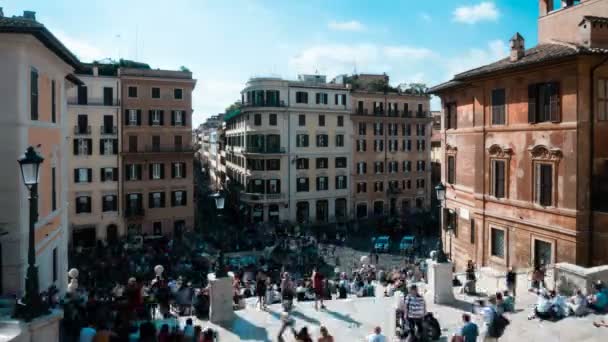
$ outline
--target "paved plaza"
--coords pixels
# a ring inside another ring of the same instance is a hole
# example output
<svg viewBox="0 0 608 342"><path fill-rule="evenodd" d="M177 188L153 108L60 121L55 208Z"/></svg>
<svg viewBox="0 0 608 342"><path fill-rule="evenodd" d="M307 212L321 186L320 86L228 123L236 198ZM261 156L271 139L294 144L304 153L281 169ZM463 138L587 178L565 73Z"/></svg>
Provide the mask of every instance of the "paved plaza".
<svg viewBox="0 0 608 342"><path fill-rule="evenodd" d="M296 330L307 325L315 340L319 335L318 328L321 324L327 326L336 341L363 341L376 325L381 326L389 341L393 339L395 298L374 297L376 298L351 298L344 300L334 300L326 302L327 310L315 311L313 302L296 303L293 316L296 320ZM511 322L500 341L537 341L541 342L566 341L588 342L595 341L608 341L608 328L596 328L591 323L601 317L592 314L582 318L566 318L558 322L531 320L527 318L536 299L535 295L528 293L518 296L517 313L507 315ZM276 341L276 337L281 325L280 319L281 305L272 305L267 312L261 311L255 307L256 299L250 298L246 309L236 312L236 320L229 325L221 327L205 322L196 322L204 326L211 326L220 330L220 341ZM448 341L461 325L461 314L466 311L471 312L473 299L456 294L457 300L455 306L445 306L429 305L429 311L433 312L440 322L442 330L442 341ZM288 331L284 336L287 341L294 341L292 334ZM479 324L480 317L473 315L474 321Z"/></svg>

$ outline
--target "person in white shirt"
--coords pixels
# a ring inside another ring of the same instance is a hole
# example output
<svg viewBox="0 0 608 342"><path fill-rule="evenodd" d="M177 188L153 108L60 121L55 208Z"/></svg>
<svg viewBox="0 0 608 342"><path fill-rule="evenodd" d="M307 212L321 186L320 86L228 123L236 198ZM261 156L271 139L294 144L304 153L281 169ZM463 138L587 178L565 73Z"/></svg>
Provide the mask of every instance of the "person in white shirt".
<svg viewBox="0 0 608 342"><path fill-rule="evenodd" d="M371 334L367 336L367 342L385 342L387 341L385 336L381 333L381 327L377 326L374 330L374 333Z"/></svg>

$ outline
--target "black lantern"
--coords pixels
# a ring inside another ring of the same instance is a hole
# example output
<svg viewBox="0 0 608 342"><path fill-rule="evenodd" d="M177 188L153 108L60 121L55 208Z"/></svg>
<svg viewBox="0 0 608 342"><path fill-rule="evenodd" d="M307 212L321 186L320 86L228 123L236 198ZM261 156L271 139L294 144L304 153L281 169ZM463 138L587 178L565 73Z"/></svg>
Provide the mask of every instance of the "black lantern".
<svg viewBox="0 0 608 342"><path fill-rule="evenodd" d="M445 194L446 190L444 185L441 183L439 183L435 188L437 199L441 202L443 202L445 199Z"/></svg>
<svg viewBox="0 0 608 342"><path fill-rule="evenodd" d="M225 199L220 192L218 192L214 194L210 196L210 197L214 198L216 207L216 209L221 210L223 210L224 209Z"/></svg>
<svg viewBox="0 0 608 342"><path fill-rule="evenodd" d="M40 175L39 171L40 165L45 159L39 155L32 146L29 146L22 157L18 159L24 184L31 190L32 186L38 184Z"/></svg>

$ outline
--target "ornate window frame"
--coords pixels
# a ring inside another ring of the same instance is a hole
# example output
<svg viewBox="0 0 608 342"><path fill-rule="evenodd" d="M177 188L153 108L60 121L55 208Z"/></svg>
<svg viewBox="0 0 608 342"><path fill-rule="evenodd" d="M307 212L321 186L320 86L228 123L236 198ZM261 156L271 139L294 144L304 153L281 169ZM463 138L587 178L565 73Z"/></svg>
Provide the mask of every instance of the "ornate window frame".
<svg viewBox="0 0 608 342"><path fill-rule="evenodd" d="M505 199L509 198L510 173L509 171L510 167L510 163L513 152L512 148L506 146L502 146L498 144L494 144L487 148L489 159L489 168L490 172L489 179L490 183L488 188L489 190L489 195L496 199ZM500 198L495 196L495 183L494 179L495 177L494 166L496 162L505 162L504 187L504 196Z"/></svg>
<svg viewBox="0 0 608 342"><path fill-rule="evenodd" d="M551 148L541 144L542 145L537 145L527 148L531 156L532 164L531 162L532 172L531 193L532 195L531 200L536 206L543 207L557 207L558 197L558 166L563 157L562 149L555 148ZM540 177L537 173L537 165L550 165L552 168L552 173L551 206L545 206L540 204L539 196L537 186L537 177Z"/></svg>

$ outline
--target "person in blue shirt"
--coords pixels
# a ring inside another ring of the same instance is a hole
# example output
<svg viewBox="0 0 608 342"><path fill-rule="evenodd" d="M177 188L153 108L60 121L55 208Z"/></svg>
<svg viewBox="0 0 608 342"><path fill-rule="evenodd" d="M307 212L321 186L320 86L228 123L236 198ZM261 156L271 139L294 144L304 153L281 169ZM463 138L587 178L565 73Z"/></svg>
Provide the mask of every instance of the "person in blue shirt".
<svg viewBox="0 0 608 342"><path fill-rule="evenodd" d="M596 294L589 298L589 307L593 310L600 313L605 312L608 308L608 296L601 283L595 285Z"/></svg>
<svg viewBox="0 0 608 342"><path fill-rule="evenodd" d="M479 334L478 326L475 323L471 322L471 318L469 314L465 313L462 315L462 319L464 323L464 325L461 329L460 334L465 342L473 342L477 341L477 338Z"/></svg>

